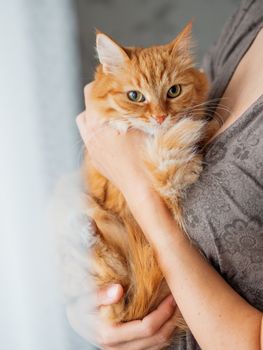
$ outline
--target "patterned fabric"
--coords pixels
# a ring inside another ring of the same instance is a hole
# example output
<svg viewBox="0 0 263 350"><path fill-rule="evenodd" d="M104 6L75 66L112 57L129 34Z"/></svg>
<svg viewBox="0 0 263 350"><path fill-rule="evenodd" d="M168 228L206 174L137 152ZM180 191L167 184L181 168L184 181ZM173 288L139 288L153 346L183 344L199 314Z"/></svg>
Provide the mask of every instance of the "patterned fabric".
<svg viewBox="0 0 263 350"><path fill-rule="evenodd" d="M241 117L222 133L215 138L205 150L204 169L199 180L187 192L184 204L184 212L188 234L205 255L209 261L233 288L253 306L263 311L263 147L263 94ZM230 20L218 41L205 60L205 65L212 83L211 98L221 97L239 62L252 43L258 32L263 26L263 0L247 0L242 2L242 6ZM172 349L196 350L200 349L190 332L183 341Z"/></svg>
<svg viewBox="0 0 263 350"><path fill-rule="evenodd" d="M252 304L263 311L263 158L262 154L263 146L263 139L261 135L263 131L263 96L234 124L208 147L205 157L205 167L200 179L188 192L185 206L186 226L191 237L202 250L208 259L236 290Z"/></svg>

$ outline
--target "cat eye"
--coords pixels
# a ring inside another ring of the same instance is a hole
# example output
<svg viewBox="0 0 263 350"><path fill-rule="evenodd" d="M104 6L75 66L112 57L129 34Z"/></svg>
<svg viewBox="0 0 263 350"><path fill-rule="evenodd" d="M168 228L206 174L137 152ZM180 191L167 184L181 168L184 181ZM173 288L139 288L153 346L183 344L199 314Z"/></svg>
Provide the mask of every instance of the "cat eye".
<svg viewBox="0 0 263 350"><path fill-rule="evenodd" d="M170 98L174 98L178 97L181 93L182 89L180 84L175 84L177 85L173 85L172 88L171 86L167 93L167 97Z"/></svg>
<svg viewBox="0 0 263 350"><path fill-rule="evenodd" d="M136 102L143 102L145 101L145 97L144 96L141 92L134 90L127 92L128 99L129 98L131 101Z"/></svg>

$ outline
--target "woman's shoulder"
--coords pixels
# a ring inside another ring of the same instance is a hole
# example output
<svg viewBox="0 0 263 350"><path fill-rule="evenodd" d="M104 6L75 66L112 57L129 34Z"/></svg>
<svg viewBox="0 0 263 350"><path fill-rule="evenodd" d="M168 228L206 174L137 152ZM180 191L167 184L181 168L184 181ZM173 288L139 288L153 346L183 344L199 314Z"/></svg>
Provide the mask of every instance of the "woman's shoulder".
<svg viewBox="0 0 263 350"><path fill-rule="evenodd" d="M243 0L239 6L226 22L222 30L220 35L214 44L205 56L202 65L208 76L212 85L218 75L223 74L226 66L229 62L233 65L238 58L246 47L248 42L252 40L263 25L263 0Z"/></svg>

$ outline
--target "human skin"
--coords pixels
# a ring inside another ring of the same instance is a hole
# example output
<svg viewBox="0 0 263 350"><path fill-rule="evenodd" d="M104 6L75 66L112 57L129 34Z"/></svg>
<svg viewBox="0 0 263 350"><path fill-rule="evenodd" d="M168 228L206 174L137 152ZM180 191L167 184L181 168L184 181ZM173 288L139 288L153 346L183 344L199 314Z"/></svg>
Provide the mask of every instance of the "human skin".
<svg viewBox="0 0 263 350"><path fill-rule="evenodd" d="M111 129L101 126L99 116L89 97L90 85L85 89L85 98L87 111L78 117L77 123L94 165L122 191L135 218L138 222L146 236L156 251L160 265L176 302L196 339L202 349L263 349L262 313L250 305L233 290L190 243L184 233L179 229L159 196L152 190L140 159L139 146L143 138L142 134L135 132L122 135ZM227 100L232 114L223 116L226 122L219 133L234 122L263 92L263 74L256 69L263 60L263 32L262 30L240 63L224 95L224 105ZM98 336L97 341L102 349L160 349L169 336L163 333L159 338L159 343L149 342L157 338L157 334L169 323L163 318L163 325L158 324L158 330L153 327L146 337L142 337L146 328L144 321L137 321L136 333L131 322L120 326L112 326L108 331L108 339L103 338L102 344ZM163 304L155 313L147 316L152 322L163 315ZM172 310L167 307L168 313L172 314ZM100 327L104 328L101 320ZM121 293L119 288L119 298Z"/></svg>

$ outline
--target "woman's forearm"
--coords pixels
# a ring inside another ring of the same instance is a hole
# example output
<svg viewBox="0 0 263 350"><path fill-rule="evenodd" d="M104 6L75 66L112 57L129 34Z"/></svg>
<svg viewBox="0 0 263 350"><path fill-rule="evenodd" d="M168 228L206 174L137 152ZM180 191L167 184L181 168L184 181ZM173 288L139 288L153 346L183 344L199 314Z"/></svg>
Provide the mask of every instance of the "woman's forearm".
<svg viewBox="0 0 263 350"><path fill-rule="evenodd" d="M262 313L250 305L233 290L190 242L183 232L178 228L171 215L159 196L151 190L146 189L143 193L139 202L134 192L127 194L126 198L135 217L156 252L161 267L174 297L189 327L202 349L231 349L243 350L248 349L260 349Z"/></svg>

